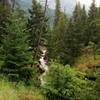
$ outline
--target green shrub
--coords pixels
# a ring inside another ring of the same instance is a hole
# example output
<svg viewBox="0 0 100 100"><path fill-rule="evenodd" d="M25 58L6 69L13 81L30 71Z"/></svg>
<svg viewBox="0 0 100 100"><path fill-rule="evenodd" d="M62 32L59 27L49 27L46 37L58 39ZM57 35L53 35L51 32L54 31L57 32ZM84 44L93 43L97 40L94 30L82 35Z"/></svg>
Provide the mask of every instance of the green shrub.
<svg viewBox="0 0 100 100"><path fill-rule="evenodd" d="M50 68L45 77L45 84L43 86L44 92L46 95L48 99L49 100L82 100L81 97L81 96L84 91L86 87L87 83L84 79L85 79L84 76L85 75L80 73L82 72L78 73L79 72L75 71L68 66L64 66L57 63L54 63L50 65Z"/></svg>

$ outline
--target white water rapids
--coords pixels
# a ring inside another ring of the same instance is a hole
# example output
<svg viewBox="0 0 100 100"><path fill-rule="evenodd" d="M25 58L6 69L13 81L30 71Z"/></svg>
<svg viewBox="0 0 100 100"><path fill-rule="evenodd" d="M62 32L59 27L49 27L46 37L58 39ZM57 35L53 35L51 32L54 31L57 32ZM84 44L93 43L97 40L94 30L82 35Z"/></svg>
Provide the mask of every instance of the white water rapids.
<svg viewBox="0 0 100 100"><path fill-rule="evenodd" d="M41 82L41 85L45 84L44 79L43 81L43 77L47 74L46 73L48 70L47 62L47 58L45 59L47 51L48 50L42 50L42 54L39 60L40 64L39 67L44 70L43 74L41 74L39 78Z"/></svg>

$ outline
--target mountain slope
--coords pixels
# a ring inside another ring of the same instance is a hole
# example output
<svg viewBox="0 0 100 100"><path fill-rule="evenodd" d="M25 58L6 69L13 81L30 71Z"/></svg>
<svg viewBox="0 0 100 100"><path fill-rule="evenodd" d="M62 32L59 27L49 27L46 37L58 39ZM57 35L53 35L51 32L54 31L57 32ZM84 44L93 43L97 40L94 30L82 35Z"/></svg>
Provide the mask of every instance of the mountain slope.
<svg viewBox="0 0 100 100"><path fill-rule="evenodd" d="M32 4L32 1L30 0L17 0L16 3L17 4L18 3L23 10L28 14L28 9L31 8ZM54 20L54 10L50 8L47 8L46 15L49 19L49 22L51 25Z"/></svg>
<svg viewBox="0 0 100 100"><path fill-rule="evenodd" d="M74 5L75 7L76 1L74 0L69 0L71 1L67 0L65 3L65 0L62 0L61 4L62 6L61 7L63 11L66 10L65 12L69 15L71 15L73 11ZM31 7L32 4L32 0L16 0L21 6L24 10L25 10ZM54 1L50 2L50 0L49 0L48 4L49 8L47 11L49 10L49 11L53 12L54 10ZM41 4L42 4L42 3L41 2ZM53 5L53 6L52 7L52 5ZM50 9L51 9L51 10L50 11Z"/></svg>
<svg viewBox="0 0 100 100"><path fill-rule="evenodd" d="M63 11L65 11L63 9L67 10L65 12L66 14L67 12L67 15L71 16L72 14L75 3L76 2L72 0L70 1L69 1L64 4L63 3L62 1L61 3L62 7L61 7ZM49 22L52 26L54 19L54 14L55 14L54 10L54 6L50 6L53 5L54 5L54 1L50 2L50 0L49 0L48 5L47 11L46 14L49 19ZM31 8L32 2L32 0L16 0L16 1L25 12L28 13L28 9ZM41 4L43 5L42 2ZM63 1L64 1L65 0L63 0Z"/></svg>

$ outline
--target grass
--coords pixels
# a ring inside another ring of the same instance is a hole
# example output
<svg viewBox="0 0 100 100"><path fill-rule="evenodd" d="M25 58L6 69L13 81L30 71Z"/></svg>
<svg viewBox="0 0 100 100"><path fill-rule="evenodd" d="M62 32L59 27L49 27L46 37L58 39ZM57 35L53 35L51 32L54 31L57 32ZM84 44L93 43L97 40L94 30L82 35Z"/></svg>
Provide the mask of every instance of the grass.
<svg viewBox="0 0 100 100"><path fill-rule="evenodd" d="M76 67L78 70L85 71L92 68L96 68L96 66L100 67L100 55L96 55L96 59L95 60L93 55L90 55L86 56L84 55L78 58L73 66L78 66Z"/></svg>
<svg viewBox="0 0 100 100"><path fill-rule="evenodd" d="M22 84L18 84L16 88L12 83L11 83L7 81L3 80L0 80L0 100L45 100L43 95L41 94L39 90L35 89L32 89L32 87L30 88L26 87Z"/></svg>

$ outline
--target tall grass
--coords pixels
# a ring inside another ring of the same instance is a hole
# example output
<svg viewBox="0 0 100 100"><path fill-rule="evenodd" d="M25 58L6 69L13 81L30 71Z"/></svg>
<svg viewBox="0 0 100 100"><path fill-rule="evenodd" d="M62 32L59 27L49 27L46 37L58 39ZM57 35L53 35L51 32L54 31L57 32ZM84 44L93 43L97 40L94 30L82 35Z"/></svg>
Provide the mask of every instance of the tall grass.
<svg viewBox="0 0 100 100"><path fill-rule="evenodd" d="M7 81L3 80L0 79L0 100L45 100L43 95L42 95L38 89L35 89L31 87L25 87L22 83L17 85L16 87L14 84L13 84Z"/></svg>
<svg viewBox="0 0 100 100"><path fill-rule="evenodd" d="M84 55L82 56L81 56L77 59L76 60L75 64L72 66L78 66L75 68L77 68L82 71L82 70L85 71L88 69L95 68L96 66L100 66L100 55L96 55L95 57L97 58L95 60L93 55L86 56Z"/></svg>

